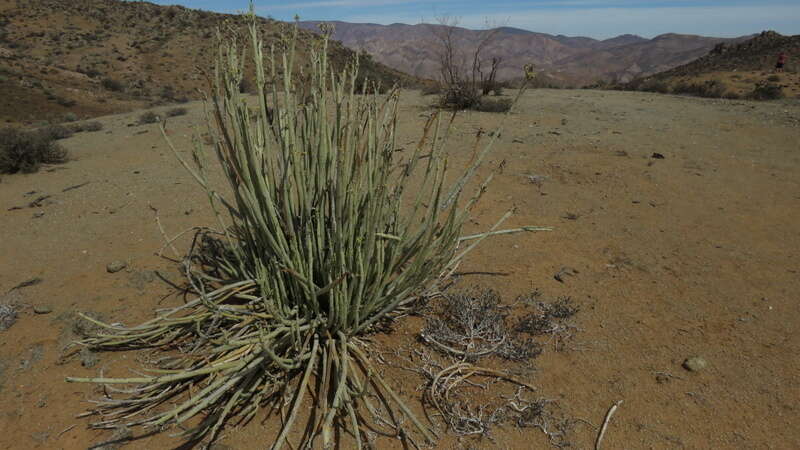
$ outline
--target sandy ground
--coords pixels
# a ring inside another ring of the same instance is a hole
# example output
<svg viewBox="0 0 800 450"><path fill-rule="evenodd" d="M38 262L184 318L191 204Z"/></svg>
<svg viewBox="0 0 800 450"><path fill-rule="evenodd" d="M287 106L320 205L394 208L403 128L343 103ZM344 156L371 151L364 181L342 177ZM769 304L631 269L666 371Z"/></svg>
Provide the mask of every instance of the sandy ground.
<svg viewBox="0 0 800 450"><path fill-rule="evenodd" d="M462 277L461 284L495 287L507 301L538 288L546 297L569 296L582 309L574 319L580 330L564 352L547 351L535 361L536 370L529 380L543 396L557 401L566 415L599 426L610 405L623 400L607 431L603 449L800 449L800 357L800 305L796 299L800 286L800 105L795 101L768 103L701 99L626 92L542 90L527 93L507 124L484 173L505 159L505 170L493 182L468 231L486 229L510 207L518 210L506 225L551 225L554 232L495 237L470 255L460 271L498 273ZM170 152L155 125L133 126L137 113L100 118L105 130L77 135L64 141L74 160L36 174L3 176L0 185L0 294L22 306L18 322L0 336L0 449L81 449L109 438L110 434L86 429L87 420L74 418L100 393L93 386L64 383L64 376L91 376L133 366L137 353L102 354L94 367L83 367L79 358L60 361L61 348L72 339L72 310L92 311L111 321L133 323L150 317L152 309L181 303L162 278L180 281L175 265L155 255L164 241L153 218L155 208L170 235L195 225L213 225L204 197ZM547 440L538 429L496 429L493 441L442 439L438 448L548 448ZM459 117L451 144L454 168L465 166L475 131L495 127L501 116L467 112ZM409 147L418 137L430 99L406 91L402 101L399 145ZM189 104L190 115L169 120L167 129L179 148L188 150L190 136L202 119L202 105ZM255 422L221 442L234 449L262 448L273 433ZM577 421L569 438L574 448L593 448L597 429ZM420 321L411 318L381 343L411 344ZM131 442L125 449L174 448L180 443L164 434ZM395 385L412 404L419 404L418 378L395 377ZM689 372L680 365L694 355L709 362L705 371ZM126 270L110 275L105 266L118 259L129 263ZM553 276L564 267L576 273L559 282ZM8 292L32 277L42 282ZM398 443L382 440L378 448L396 448ZM50 314L35 314L34 307L52 308ZM185 251L185 239L175 245Z"/></svg>

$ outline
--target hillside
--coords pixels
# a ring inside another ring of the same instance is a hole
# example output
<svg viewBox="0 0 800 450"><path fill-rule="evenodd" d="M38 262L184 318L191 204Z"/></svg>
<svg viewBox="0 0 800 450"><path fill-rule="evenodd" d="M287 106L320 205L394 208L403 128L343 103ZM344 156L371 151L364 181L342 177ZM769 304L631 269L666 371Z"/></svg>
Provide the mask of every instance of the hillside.
<svg viewBox="0 0 800 450"><path fill-rule="evenodd" d="M196 67L207 68L211 60L215 31L225 20L240 24L243 18L174 6L162 6L145 2L128 2L116 0L0 0L0 122L58 121L71 114L82 117L125 111L161 102L170 102L199 97L197 90L205 88L206 83ZM371 78L390 83L394 81L409 82L411 78L367 59L362 61L362 71ZM276 41L284 23L262 18L262 27L267 43ZM354 52L335 42L331 47L332 60L339 66L353 59ZM301 30L299 46L300 62L305 63L310 45L319 37Z"/></svg>
<svg viewBox="0 0 800 450"><path fill-rule="evenodd" d="M498 79L512 79L520 77L520 68L530 62L564 85L581 85L601 80L629 80L637 76L653 74L686 63L703 55L720 43L738 42L742 38L726 39L689 35L667 34L648 39L632 35L624 35L605 40L580 37L556 36L508 27L501 27L484 53L488 57L500 56L504 63L498 74ZM337 28L333 37L354 50L365 50L379 62L423 78L436 78L438 69L435 33L442 25L419 24L415 25L397 24L387 25L334 22ZM486 32L456 28L456 38L466 47L474 46ZM315 30L319 22L300 22L306 29Z"/></svg>
<svg viewBox="0 0 800 450"><path fill-rule="evenodd" d="M800 51L800 35L785 36L772 31L766 31L748 40L737 43L720 43L704 56L684 65L633 81L624 86L629 89L679 93L686 88L691 92L693 87L700 87L696 90L700 95L738 97L750 95L757 86L773 86L775 91L782 91L783 96L800 98L800 74L798 74ZM783 73L775 73L774 69L777 57L783 51L789 58Z"/></svg>
<svg viewBox="0 0 800 450"><path fill-rule="evenodd" d="M694 61L657 74L656 78L664 78L688 75L697 75L707 73L727 71L747 71L770 70L774 67L778 54L782 52L797 57L800 53L800 35L790 36L785 36L773 31L765 31L759 35L743 42L732 44L721 43L717 45L706 55ZM797 61L789 60L788 72L797 67Z"/></svg>

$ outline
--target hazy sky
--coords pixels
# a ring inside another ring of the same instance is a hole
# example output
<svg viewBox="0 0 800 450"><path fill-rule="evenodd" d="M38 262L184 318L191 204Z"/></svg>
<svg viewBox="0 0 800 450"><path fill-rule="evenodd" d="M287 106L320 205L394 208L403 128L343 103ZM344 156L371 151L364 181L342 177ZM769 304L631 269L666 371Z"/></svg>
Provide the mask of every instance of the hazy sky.
<svg viewBox="0 0 800 450"><path fill-rule="evenodd" d="M648 0L458 0L309 0L294 2L275 0L255 0L258 14L290 21L296 13L304 20L339 20L351 22L368 22L380 24L434 22L437 17L448 16L459 18L460 25L470 28L480 28L487 22L546 33L605 38L628 33L649 37L670 32L726 37L750 34L769 29L785 34L800 34L800 0L676 0L670 1ZM247 9L249 0L155 0L160 4L179 4L189 7L225 12L232 12Z"/></svg>

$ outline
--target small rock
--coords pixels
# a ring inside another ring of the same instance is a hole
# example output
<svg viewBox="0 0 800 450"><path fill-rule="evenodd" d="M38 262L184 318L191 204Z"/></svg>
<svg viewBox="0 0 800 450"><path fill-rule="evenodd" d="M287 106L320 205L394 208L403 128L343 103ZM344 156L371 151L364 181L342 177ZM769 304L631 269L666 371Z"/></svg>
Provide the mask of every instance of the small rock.
<svg viewBox="0 0 800 450"><path fill-rule="evenodd" d="M573 268L569 267L563 267L554 275L554 279L564 284L566 276L573 276L578 275L579 271Z"/></svg>
<svg viewBox="0 0 800 450"><path fill-rule="evenodd" d="M654 159L665 159L665 156L662 154L656 152L654 153L653 153L651 157Z"/></svg>
<svg viewBox="0 0 800 450"><path fill-rule="evenodd" d="M127 263L123 261L116 261L107 265L107 272L110 273L116 273L126 268L127 267Z"/></svg>
<svg viewBox="0 0 800 450"><path fill-rule="evenodd" d="M46 432L37 432L31 434L31 438L35 441L39 443L43 443L49 439L50 433Z"/></svg>
<svg viewBox="0 0 800 450"><path fill-rule="evenodd" d="M578 220L580 216L578 214L570 212L566 212L564 216L561 217L568 220Z"/></svg>
<svg viewBox="0 0 800 450"><path fill-rule="evenodd" d="M34 313L39 314L48 314L52 312L52 308L46 305L36 305L38 306L34 306Z"/></svg>
<svg viewBox="0 0 800 450"><path fill-rule="evenodd" d="M8 329L13 326L17 319L17 313L15 309L12 305L8 304L0 304L0 331L4 331Z"/></svg>
<svg viewBox="0 0 800 450"><path fill-rule="evenodd" d="M657 383L662 384L668 383L670 381L670 377L668 375L661 373L660 373L656 375L656 379Z"/></svg>
<svg viewBox="0 0 800 450"><path fill-rule="evenodd" d="M687 370L693 372L697 372L701 371L706 368L708 363L704 358L700 357L692 357L687 359L683 362L682 367Z"/></svg>

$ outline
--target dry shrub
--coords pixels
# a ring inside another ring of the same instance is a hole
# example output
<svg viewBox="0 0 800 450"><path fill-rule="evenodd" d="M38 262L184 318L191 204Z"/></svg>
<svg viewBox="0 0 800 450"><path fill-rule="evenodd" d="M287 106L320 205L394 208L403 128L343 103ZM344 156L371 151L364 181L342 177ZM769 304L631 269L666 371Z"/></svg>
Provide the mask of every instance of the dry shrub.
<svg viewBox="0 0 800 450"><path fill-rule="evenodd" d="M101 122L97 121L91 121L89 122L83 122L71 125L70 127L75 133L86 132L96 132L102 130L103 126Z"/></svg>
<svg viewBox="0 0 800 450"><path fill-rule="evenodd" d="M512 99L508 98L495 99L484 97L482 97L478 103L473 109L483 112L491 112L498 113L505 112L509 111L512 107L514 103Z"/></svg>
<svg viewBox="0 0 800 450"><path fill-rule="evenodd" d="M120 92L124 90L124 86L122 82L112 78L104 78L101 82L101 86L107 90L114 92Z"/></svg>
<svg viewBox="0 0 800 450"><path fill-rule="evenodd" d="M38 171L42 164L56 164L65 162L67 158L67 151L56 142L53 137L45 132L35 131L25 131L15 128L0 129L0 173L30 173Z"/></svg>
<svg viewBox="0 0 800 450"><path fill-rule="evenodd" d="M449 430L461 436L490 437L494 428L509 424L522 428L533 427L541 429L554 445L565 445L571 424L558 410L555 402L533 395L537 389L514 375L520 374L528 379L533 369L531 361L542 353L544 347L537 339L559 336L566 337L574 327L567 322L578 310L568 299L561 299L551 303L539 301L537 294L519 298L514 304L536 309L520 319L511 319L511 307L501 305L499 294L491 290L474 289L463 293L445 294L441 300L431 304L420 338L433 352L415 350L411 368L403 367L422 375L425 380L425 401ZM488 363L498 358L513 364L510 372L498 370Z"/></svg>
<svg viewBox="0 0 800 450"><path fill-rule="evenodd" d="M683 81L679 82L673 87L672 92L676 94L690 95L707 98L723 98L728 91L728 89L724 82L717 80L710 80L700 83L695 83Z"/></svg>
<svg viewBox="0 0 800 450"><path fill-rule="evenodd" d="M758 82L748 96L748 98L756 100L775 100L783 98L784 94L781 86L768 82Z"/></svg>
<svg viewBox="0 0 800 450"><path fill-rule="evenodd" d="M189 111L185 108L181 107L177 107L169 110L166 112L166 116L169 117L173 117L186 115Z"/></svg>
<svg viewBox="0 0 800 450"><path fill-rule="evenodd" d="M151 124L159 122L160 118L155 112L151 111L147 111L139 116L138 120L138 124L142 125L147 124Z"/></svg>
<svg viewBox="0 0 800 450"><path fill-rule="evenodd" d="M46 138L53 140L59 140L68 138L72 136L75 132L72 126L54 125L50 125L45 127L37 129L36 131Z"/></svg>

